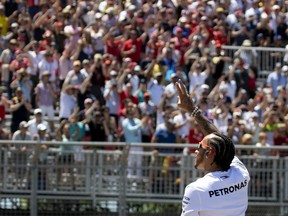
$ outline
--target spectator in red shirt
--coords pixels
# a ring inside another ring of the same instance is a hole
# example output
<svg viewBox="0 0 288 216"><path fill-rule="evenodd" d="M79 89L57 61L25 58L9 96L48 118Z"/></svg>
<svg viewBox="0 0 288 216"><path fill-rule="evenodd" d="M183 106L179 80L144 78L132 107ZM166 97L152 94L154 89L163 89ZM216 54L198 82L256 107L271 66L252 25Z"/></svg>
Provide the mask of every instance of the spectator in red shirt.
<svg viewBox="0 0 288 216"><path fill-rule="evenodd" d="M213 37L214 35L215 44L219 44L219 46L226 45L228 41L227 34L227 33L224 26L223 25L222 23L221 25L215 26L214 28Z"/></svg>
<svg viewBox="0 0 288 216"><path fill-rule="evenodd" d="M117 84L118 88L118 90L120 98L120 109L124 108L124 101L127 97L128 98L133 102L131 103L138 105L138 100L137 96L134 96L133 93L133 87L131 83L129 82L128 81L125 85L125 89L123 88L124 84L124 81L127 76L131 71L130 69L125 69L123 73L120 77Z"/></svg>
<svg viewBox="0 0 288 216"><path fill-rule="evenodd" d="M192 29L192 34L190 35L189 40L193 39L193 36L196 35L201 35L204 41L206 46L210 43L209 42L213 39L213 30L208 24L208 18L206 16L202 16L199 25L195 26L193 30Z"/></svg>
<svg viewBox="0 0 288 216"><path fill-rule="evenodd" d="M184 55L187 50L189 46L189 40L184 37L183 36L183 32L182 28L178 27L177 27L175 31L175 37L172 39L175 45L175 49L180 51L181 58L180 59L180 64L178 65L183 66L184 64Z"/></svg>
<svg viewBox="0 0 288 216"><path fill-rule="evenodd" d="M121 56L120 55L120 51L121 39L120 41L117 36L117 38L115 37L116 35L115 28L111 28L106 35L105 35L103 39L105 43L106 47L106 51L107 53L112 55L115 56L118 61L119 61Z"/></svg>
<svg viewBox="0 0 288 216"><path fill-rule="evenodd" d="M129 39L124 42L122 47L121 50L122 57L128 57L132 59L132 61L139 63L141 59L142 47L142 45L147 35L145 31L140 37L137 37L137 32L134 28L133 30L131 30L129 35L130 37Z"/></svg>

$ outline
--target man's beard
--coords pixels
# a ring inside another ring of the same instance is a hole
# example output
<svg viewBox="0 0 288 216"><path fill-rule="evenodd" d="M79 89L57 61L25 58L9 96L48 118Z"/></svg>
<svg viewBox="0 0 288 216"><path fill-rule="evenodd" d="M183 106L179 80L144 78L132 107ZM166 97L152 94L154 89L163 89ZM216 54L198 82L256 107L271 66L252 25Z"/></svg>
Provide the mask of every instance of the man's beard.
<svg viewBox="0 0 288 216"><path fill-rule="evenodd" d="M202 153L201 156L199 152L196 156L195 163L195 167L194 165L195 169L198 169L198 166L202 163L204 159L204 155Z"/></svg>

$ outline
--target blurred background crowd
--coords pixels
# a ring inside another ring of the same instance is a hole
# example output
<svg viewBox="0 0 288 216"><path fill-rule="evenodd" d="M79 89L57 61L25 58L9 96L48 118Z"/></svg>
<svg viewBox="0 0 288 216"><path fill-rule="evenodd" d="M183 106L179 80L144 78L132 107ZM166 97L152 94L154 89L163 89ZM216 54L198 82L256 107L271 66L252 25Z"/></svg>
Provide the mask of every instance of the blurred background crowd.
<svg viewBox="0 0 288 216"><path fill-rule="evenodd" d="M198 143L203 137L194 120L189 114L177 109L177 93L174 83L180 79L186 85L191 97L209 119L225 134L229 135L236 144L253 144L257 146L288 145L288 110L287 101L288 79L288 56L284 55L279 62L267 62L273 65L274 70L269 73L266 82L262 83L257 82L259 68L254 64L258 56L250 47L286 47L287 41L288 2L283 0L217 0L213 1L201 0L128 0L124 1L108 0L101 1L51 0L2 0L0 6L0 57L1 67L0 138L18 140L41 140L115 142L180 143ZM232 59L222 48L226 45L234 45L240 47ZM276 152L265 151L241 151L240 154L280 154ZM141 164L141 158L129 158L129 163ZM174 152L178 149L168 149L160 148L159 152ZM143 151L142 147L133 147L135 151ZM185 149L185 154L191 153L191 149ZM22 146L20 151L25 151L26 147ZM66 145L63 149L72 149ZM106 147L111 150L116 148ZM48 148L44 145L40 148Z"/></svg>

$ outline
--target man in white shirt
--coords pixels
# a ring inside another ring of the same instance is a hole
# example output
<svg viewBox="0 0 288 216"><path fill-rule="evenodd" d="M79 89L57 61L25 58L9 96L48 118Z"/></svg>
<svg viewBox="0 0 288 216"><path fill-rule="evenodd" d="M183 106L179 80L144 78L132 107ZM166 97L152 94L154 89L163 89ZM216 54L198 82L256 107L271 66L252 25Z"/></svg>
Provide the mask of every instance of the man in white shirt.
<svg viewBox="0 0 288 216"><path fill-rule="evenodd" d="M31 137L34 137L37 133L38 135L38 130L37 128L39 124L42 124L46 126L48 134L50 131L50 129L48 125L48 122L44 120L42 114L42 110L38 108L34 110L34 118L28 121L27 126L28 124L28 132L30 133Z"/></svg>
<svg viewBox="0 0 288 216"><path fill-rule="evenodd" d="M204 71L201 70L201 66L200 62L194 61L196 62L192 64L191 70L188 74L190 82L189 85L189 91L191 94L196 85L200 86L204 83L207 77L208 71L207 69ZM199 87L196 92L199 94L201 94L201 90Z"/></svg>
<svg viewBox="0 0 288 216"><path fill-rule="evenodd" d="M183 139L183 137L187 137L189 133L190 127L190 117L188 113L183 110L180 110L180 113L176 115L173 119L174 124L175 122L175 127L177 135L181 136Z"/></svg>
<svg viewBox="0 0 288 216"><path fill-rule="evenodd" d="M177 94L178 96L177 91L175 85L175 83L178 79L177 75L174 72L171 76L170 80L170 84L168 84L165 88L164 92L166 93L167 97L167 102L172 106L176 108L177 104Z"/></svg>
<svg viewBox="0 0 288 216"><path fill-rule="evenodd" d="M205 137L199 144L198 148L195 152L195 168L200 169L205 171L205 176L188 185L185 189L185 191L182 203L182 212L181 216L211 215L216 216L244 216L248 205L248 185L250 178L249 173L244 165L235 155L235 148L232 140L228 137L219 133L217 128L204 116L199 108L195 106L187 92L186 88L181 81L176 83L176 87L179 95L178 102L178 107L185 110L194 117Z"/></svg>
<svg viewBox="0 0 288 216"><path fill-rule="evenodd" d="M148 89L150 93L151 99L152 102L158 107L160 104L161 99L163 95L164 89L163 85L161 85L161 81L163 77L162 73L161 72L157 72L159 73L155 74L155 79L151 78L148 83L147 86Z"/></svg>
<svg viewBox="0 0 288 216"><path fill-rule="evenodd" d="M70 82L68 84L75 86L77 86L80 90L82 85L82 84L84 80L88 77L88 73L84 70L81 70L81 62L79 60L75 60L73 63L73 70L69 71L65 79L66 80L68 80L69 78Z"/></svg>
<svg viewBox="0 0 288 216"><path fill-rule="evenodd" d="M53 57L53 53L54 52L46 50L43 55L44 57L39 63L38 68L39 66L39 78L41 81L42 77L42 76L45 71L49 71L51 75L49 80L52 82L54 82L56 78L56 73L58 69L58 64L57 60Z"/></svg>

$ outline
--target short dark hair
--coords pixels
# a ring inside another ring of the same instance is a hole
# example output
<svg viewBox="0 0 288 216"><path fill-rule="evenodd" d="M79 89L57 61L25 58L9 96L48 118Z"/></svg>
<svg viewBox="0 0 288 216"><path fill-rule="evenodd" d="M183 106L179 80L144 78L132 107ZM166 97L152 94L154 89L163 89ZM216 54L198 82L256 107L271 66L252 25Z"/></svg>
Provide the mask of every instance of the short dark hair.
<svg viewBox="0 0 288 216"><path fill-rule="evenodd" d="M221 167L223 171L227 171L230 167L230 165L235 155L235 147L232 141L228 136L221 134L217 132L212 133L215 135L214 137L210 139L208 144L216 150L216 154L214 160L215 163Z"/></svg>

